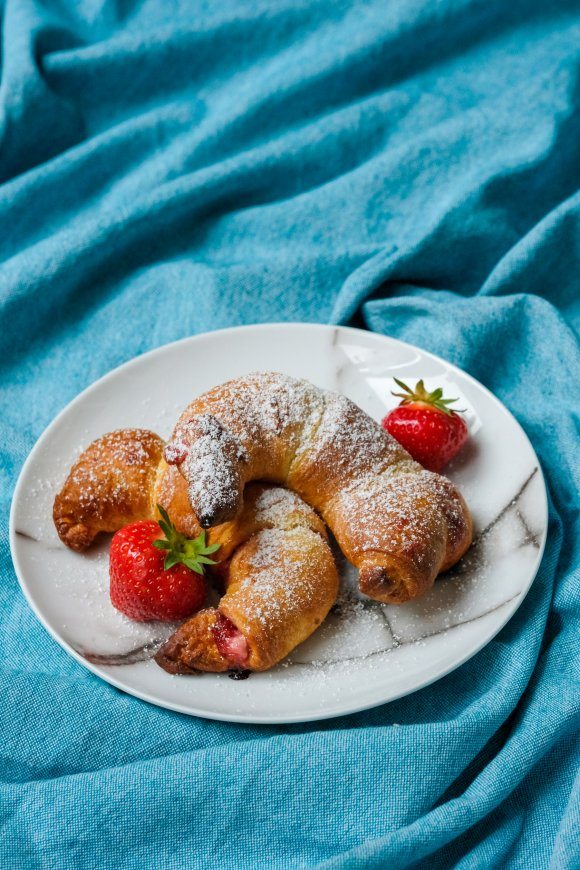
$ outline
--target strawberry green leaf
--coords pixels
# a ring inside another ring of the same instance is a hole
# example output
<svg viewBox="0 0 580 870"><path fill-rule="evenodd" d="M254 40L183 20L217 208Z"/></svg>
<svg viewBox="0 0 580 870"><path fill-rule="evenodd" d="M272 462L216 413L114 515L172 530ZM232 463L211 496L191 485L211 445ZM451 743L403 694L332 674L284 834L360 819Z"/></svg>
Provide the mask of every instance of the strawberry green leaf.
<svg viewBox="0 0 580 870"><path fill-rule="evenodd" d="M405 393L392 392L393 395L402 399L401 405L409 405L417 403L429 406L440 411L445 414L451 416L456 413L463 413L463 409L450 409L448 406L459 400L456 398L443 398L443 388L437 388L430 392L426 389L422 379L417 382L414 390L409 387L402 381L397 378L393 378L396 383Z"/></svg>
<svg viewBox="0 0 580 870"><path fill-rule="evenodd" d="M176 554L172 553L168 553L165 558L164 565L164 570L168 570L175 565L179 563L179 560Z"/></svg>
<svg viewBox="0 0 580 870"><path fill-rule="evenodd" d="M190 559L185 558L182 561L184 565L189 568L196 573L203 575L204 571L203 566L199 564L197 560L192 558Z"/></svg>
<svg viewBox="0 0 580 870"><path fill-rule="evenodd" d="M195 539L189 539L175 529L166 511L161 505L156 505L160 517L158 524L165 537L152 542L157 549L166 551L164 567L167 570L177 564L182 564L198 574L204 574L204 565L211 565L216 564L215 560L207 558L221 548L219 544L206 545L206 532L202 531Z"/></svg>
<svg viewBox="0 0 580 870"><path fill-rule="evenodd" d="M220 549L221 544L214 544L204 548L203 553L206 554L210 554L215 552Z"/></svg>
<svg viewBox="0 0 580 870"><path fill-rule="evenodd" d="M156 539L158 540L153 541L153 546L154 546L159 549L166 550L170 549L171 545L169 541L161 539Z"/></svg>
<svg viewBox="0 0 580 870"><path fill-rule="evenodd" d="M162 506L158 504L157 509L164 522L170 527L172 527L171 521L167 512Z"/></svg>
<svg viewBox="0 0 580 870"><path fill-rule="evenodd" d="M404 390L407 393L412 395L412 390L403 382L397 378L394 378L394 379L398 386Z"/></svg>

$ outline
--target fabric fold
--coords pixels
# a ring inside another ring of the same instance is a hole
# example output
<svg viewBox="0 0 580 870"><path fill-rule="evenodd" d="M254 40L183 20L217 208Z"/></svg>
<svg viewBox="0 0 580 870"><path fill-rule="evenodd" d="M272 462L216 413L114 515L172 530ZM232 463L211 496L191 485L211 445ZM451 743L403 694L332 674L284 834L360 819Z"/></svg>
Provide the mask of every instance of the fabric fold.
<svg viewBox="0 0 580 870"><path fill-rule="evenodd" d="M576 783L578 717L577 590L580 555L577 385L580 379L579 114L580 18L576 2L446 0L442 3L302 0L170 4L161 0L7 0L3 7L0 103L0 698L0 865L4 868L167 868L430 867L571 868L577 864L578 788ZM356 325L418 345L462 367L495 393L517 417L539 455L550 495L550 529L541 569L520 609L494 640L462 667L420 692L367 712L317 723L266 727L205 721L166 711L125 695L85 670L56 644L37 621L19 589L8 550L8 510L19 470L44 428L78 392L120 363L170 341L232 325L292 320Z"/></svg>

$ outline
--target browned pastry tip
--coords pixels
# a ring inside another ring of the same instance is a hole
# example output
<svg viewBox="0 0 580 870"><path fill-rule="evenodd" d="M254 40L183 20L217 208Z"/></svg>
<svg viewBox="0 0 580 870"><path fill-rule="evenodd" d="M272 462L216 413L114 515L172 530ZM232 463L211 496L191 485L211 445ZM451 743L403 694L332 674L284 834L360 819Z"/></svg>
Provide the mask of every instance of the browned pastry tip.
<svg viewBox="0 0 580 870"><path fill-rule="evenodd" d="M243 509L234 520L212 527L207 533L208 543L221 545L217 557L220 563L226 561L240 544L262 529L275 528L288 530L306 524L326 540L327 536L326 526L318 514L307 505L296 493L266 483L252 482L245 488ZM159 465L154 491L154 502L166 510L177 530L191 538L199 534L201 527L189 504L187 483L176 467L168 465L163 458Z"/></svg>
<svg viewBox="0 0 580 870"><path fill-rule="evenodd" d="M441 509L445 517L447 527L446 554L439 571L445 572L455 565L464 554L471 544L473 537L473 519L470 511L460 491L454 486L450 480L442 475L437 475L437 484L439 488Z"/></svg>
<svg viewBox="0 0 580 870"><path fill-rule="evenodd" d="M217 618L217 611L213 609L207 609L199 612L180 627L174 633L155 655L155 662L166 671L172 674L193 674L201 672L224 672L232 668L233 664L220 653L216 644L213 628Z"/></svg>
<svg viewBox="0 0 580 870"><path fill-rule="evenodd" d="M86 550L99 532L112 532L133 521L152 518L154 514L154 505L152 501L153 487L158 466L162 456L163 442L155 433L142 429L125 429L112 432L92 442L74 464L61 490L54 499L53 518L58 535L65 545L76 551Z"/></svg>
<svg viewBox="0 0 580 870"><path fill-rule="evenodd" d="M425 575L413 570L413 566L408 561L395 557L386 557L381 554L379 564L373 564L370 560L362 565L359 572L359 587L361 592L371 598L386 604L402 604L421 594L420 589L426 592L430 585Z"/></svg>

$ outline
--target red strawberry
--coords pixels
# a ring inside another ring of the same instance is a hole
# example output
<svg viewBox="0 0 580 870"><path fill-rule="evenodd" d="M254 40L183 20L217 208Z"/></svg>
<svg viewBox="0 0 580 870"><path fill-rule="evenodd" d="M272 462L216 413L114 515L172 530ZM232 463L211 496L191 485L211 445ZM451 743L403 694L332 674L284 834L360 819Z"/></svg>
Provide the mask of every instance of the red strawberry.
<svg viewBox="0 0 580 870"><path fill-rule="evenodd" d="M468 430L465 422L458 412L447 407L458 399L443 399L443 392L440 388L431 392L427 391L422 380L417 383L414 392L403 382L395 378L396 382L405 393L392 393L403 400L398 407L389 412L382 421L382 425L410 454L417 461L430 471L440 471L462 448L468 437Z"/></svg>
<svg viewBox="0 0 580 870"><path fill-rule="evenodd" d="M187 617L202 606L205 597L204 564L215 564L208 556L218 549L220 545L206 546L204 531L195 540L189 540L175 530L163 508L157 506L162 518L159 523L152 521L139 521L122 528L113 537L110 550L110 595L113 605L124 614L137 621L159 620L174 621Z"/></svg>

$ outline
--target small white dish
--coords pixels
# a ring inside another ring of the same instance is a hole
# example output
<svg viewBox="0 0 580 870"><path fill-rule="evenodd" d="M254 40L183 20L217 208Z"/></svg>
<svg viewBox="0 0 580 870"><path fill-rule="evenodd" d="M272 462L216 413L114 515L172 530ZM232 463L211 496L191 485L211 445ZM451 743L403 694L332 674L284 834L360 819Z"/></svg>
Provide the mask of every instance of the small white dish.
<svg viewBox="0 0 580 870"><path fill-rule="evenodd" d="M41 436L24 465L14 495L10 521L12 555L20 584L33 610L50 633L81 664L121 690L160 706L201 717L251 723L287 723L322 719L366 709L416 691L458 667L488 643L517 610L537 573L545 543L548 517L546 491L537 456L517 421L487 389L462 371L439 358L400 341L356 329L304 324L278 324L234 328L182 340L138 357L97 381L66 407ZM378 421L399 401L391 396L394 376L413 382L422 377L428 387L443 386L447 395L459 396L472 434L468 445L447 471L463 492L475 518L476 542L459 567L437 581L430 593L417 602L396 607L363 600L354 592L353 569L342 565L343 599L320 629L282 664L263 674L254 674L246 681L234 681L223 675L169 676L150 657L171 628L163 624L134 624L113 609L108 596L108 540L81 556L65 548L58 539L51 519L53 499L75 457L95 438L113 429L144 426L167 438L181 410L196 395L225 380L256 370L278 370L346 394Z"/></svg>

